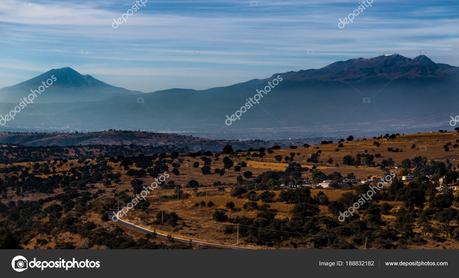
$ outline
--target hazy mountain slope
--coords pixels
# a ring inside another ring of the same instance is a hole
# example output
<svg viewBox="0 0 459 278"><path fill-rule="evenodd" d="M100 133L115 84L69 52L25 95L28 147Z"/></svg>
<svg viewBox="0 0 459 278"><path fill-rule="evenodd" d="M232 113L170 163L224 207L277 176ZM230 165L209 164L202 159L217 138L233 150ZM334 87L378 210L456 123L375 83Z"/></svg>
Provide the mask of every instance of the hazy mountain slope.
<svg viewBox="0 0 459 278"><path fill-rule="evenodd" d="M117 96L103 102L81 103L70 103L63 105L39 104L27 109L27 113L21 113L12 124L22 128L98 130L111 128L120 129L183 132L199 135L224 138L257 138L270 139L294 137L325 136L377 133L387 131L395 131L406 132L420 130L429 130L447 127L451 115L459 114L458 68L442 64L437 64L424 56L411 59L398 55L376 57L371 59L355 59L334 63L321 69L281 73L283 81L257 105L244 114L240 120L229 127L225 125L226 115L231 115L245 103L247 98L252 96L278 74L264 80L254 80L230 86L200 91L175 89L140 95L125 95ZM0 111L4 111L6 107L0 107Z"/></svg>
<svg viewBox="0 0 459 278"><path fill-rule="evenodd" d="M30 94L31 90L36 90L45 82L49 80L54 80L49 82L50 86L34 101L40 103L47 102L61 102L84 101L96 101L117 95L125 95L139 93L122 88L113 86L98 80L89 75L83 75L71 68L53 69L45 73L26 81L13 86L4 88L0 90L0 100L3 102L18 102L20 98L25 97Z"/></svg>

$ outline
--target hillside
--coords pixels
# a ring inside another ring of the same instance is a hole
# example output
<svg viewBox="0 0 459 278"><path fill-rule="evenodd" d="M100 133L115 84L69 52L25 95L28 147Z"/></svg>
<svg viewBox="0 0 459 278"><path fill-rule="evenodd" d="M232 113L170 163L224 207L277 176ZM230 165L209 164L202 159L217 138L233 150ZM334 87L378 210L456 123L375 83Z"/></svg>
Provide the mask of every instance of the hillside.
<svg viewBox="0 0 459 278"><path fill-rule="evenodd" d="M28 132L0 132L0 144L20 145L30 147L48 147L53 146L57 147L78 146L93 146L97 145L110 146L126 146L130 145L158 147L159 146L167 146L182 150L187 149L191 151L221 151L225 145L231 144L237 149L244 149L265 147L272 143L266 142L259 140L240 141L232 140L213 140L186 135L181 135L169 133L158 133L135 131L128 131L108 130L110 131L92 132L76 132L70 133L58 132L50 133Z"/></svg>
<svg viewBox="0 0 459 278"><path fill-rule="evenodd" d="M168 151L145 155L131 152L131 146L121 146L115 150L100 146L88 147L84 156L75 157L81 150L72 147L60 149L54 148L28 147L22 152L17 147L1 146L2 156L12 158L8 163L0 163L0 234L7 235L22 248L80 248L85 249L122 248L217 248L214 246L236 246L241 249L309 248L376 249L459 249L459 235L459 133L440 132L404 135L392 134L370 138L354 139L350 137L334 142L326 141L316 145L292 146L285 148L277 146L255 150L233 152L227 148L225 152L173 153ZM339 215L380 182L390 172L393 177L350 217L341 221ZM151 231L145 236L129 225L111 221L114 214L130 204L134 207L122 214L122 219ZM28 157L35 152L49 153L53 160L13 162L18 154ZM132 203L147 187L157 182L159 186L145 193L145 199Z"/></svg>

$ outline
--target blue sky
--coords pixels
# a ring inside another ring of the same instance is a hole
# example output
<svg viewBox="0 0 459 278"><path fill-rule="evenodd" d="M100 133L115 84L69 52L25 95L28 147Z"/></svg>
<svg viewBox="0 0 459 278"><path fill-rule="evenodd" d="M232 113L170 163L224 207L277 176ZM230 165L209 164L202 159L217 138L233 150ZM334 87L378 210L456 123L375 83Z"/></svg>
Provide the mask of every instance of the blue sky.
<svg viewBox="0 0 459 278"><path fill-rule="evenodd" d="M356 18L354 23L341 30L337 26L339 18L343 18L357 8L360 2L347 0L259 0L255 1L231 0L178 0L148 1L147 5L117 29L112 29L112 20L119 17L133 5L134 1L114 0L33 0L29 1L0 0L0 87L12 85L54 68L69 66L84 74L89 74L114 85L148 92L162 89L178 87L200 89L231 84L255 78L264 78L280 72L321 67L337 60L397 53L410 57L426 54L436 61L459 66L459 0L374 0L373 5Z"/></svg>

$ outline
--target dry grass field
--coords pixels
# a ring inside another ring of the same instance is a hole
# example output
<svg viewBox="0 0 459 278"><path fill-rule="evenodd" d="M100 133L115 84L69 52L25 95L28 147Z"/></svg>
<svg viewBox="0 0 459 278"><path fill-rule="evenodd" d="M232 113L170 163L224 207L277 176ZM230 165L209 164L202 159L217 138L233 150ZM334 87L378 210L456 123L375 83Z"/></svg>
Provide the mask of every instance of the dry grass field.
<svg viewBox="0 0 459 278"><path fill-rule="evenodd" d="M287 223L294 217L295 203L280 201L283 190L279 189L272 190L272 201L250 200L246 192L244 196L237 196L232 193L241 183L250 186L260 185L256 178L270 172L284 173L291 162L297 162L304 170L301 175L305 179L312 179L313 171L319 171L327 175L338 173L344 176L352 173L357 180L364 180L370 177L382 177L385 171L379 165L385 160L392 159L397 166L404 160L421 156L430 161L445 162L451 163L455 170L459 165L459 133L425 133L396 136L392 138L375 138L359 139L309 146L294 146L287 148L272 148L265 150L241 151L228 154L220 153L191 155L182 153L173 158L166 155L163 159L179 172L175 172L169 167L169 177L165 183L173 185L169 188L157 188L147 196L148 207L141 208L135 207L124 218L154 230L159 230L195 239L218 243L235 244L237 240L236 229L238 225L227 221L217 221L214 214L219 210L224 211L228 219L259 219L261 211L273 211L278 222ZM99 229L106 230L120 228L134 240L141 240L145 236L101 217L111 209L115 209L115 204L125 205L134 196L132 182L139 180L144 186L154 182L154 178L147 174L132 174L146 169L135 163L128 166L119 161L106 160L104 168L113 176L117 176L115 180L84 183L84 192L93 196L86 204L86 208L78 213L81 224L94 223ZM15 171L0 171L0 180L26 174L45 179L55 176L75 175L75 169L88 169L101 166L100 160L94 159L79 160L66 160L12 163L0 164L0 169L15 169ZM66 230L55 234L44 231L28 234L28 240L22 244L22 248L58 248L64 244L70 244L78 248L108 248L102 244L96 246L86 237L77 232ZM14 202L43 202L42 210L52 209L56 206L65 206L65 202L58 199L66 194L66 187L58 183L51 192L41 192L30 190L21 192L21 187L7 187L2 193L1 203ZM297 233L295 238L279 242L276 248L308 247L311 242L310 234L284 231L281 223L275 231L282 234ZM311 199L323 194L329 202L338 202L348 193L357 193L355 188L335 188L323 189L310 189ZM439 241L434 237L421 244L409 242L403 244L404 248L442 248L455 249L459 248L458 242L450 239ZM374 201L381 207L385 204L390 205L391 211L382 214L383 221L393 222L397 219L396 212L405 207L402 201ZM356 156L360 154L374 156L373 165L349 165L342 162L345 156ZM162 212L169 213L174 212L179 218L173 226L158 220L158 215ZM319 215L331 218L335 217L328 204L318 204ZM46 226L56 225L55 220L50 217L35 216L34 220ZM239 237L239 244L254 244L252 237ZM254 195L261 196L267 190L256 187L252 189ZM157 244L171 244L167 239L156 238L151 240ZM420 225L414 224L413 231L422 234ZM224 162L226 156L231 159L231 166L227 168ZM190 188L189 183L193 180L200 185L196 188ZM33 171L34 168L49 168L48 172ZM391 170L399 175L401 169L395 165ZM432 226L441 229L441 224L432 220ZM202 168L206 165L206 159L209 167L208 173L204 173ZM318 224L326 233L328 224ZM0 221L6 221L8 215L0 215ZM457 221L451 221L452 229L458 226ZM71 213L63 211L59 218ZM180 194L177 198L177 185L180 189ZM316 155L316 162L310 159ZM351 243L360 247L359 243ZM92 175L98 175L96 170Z"/></svg>

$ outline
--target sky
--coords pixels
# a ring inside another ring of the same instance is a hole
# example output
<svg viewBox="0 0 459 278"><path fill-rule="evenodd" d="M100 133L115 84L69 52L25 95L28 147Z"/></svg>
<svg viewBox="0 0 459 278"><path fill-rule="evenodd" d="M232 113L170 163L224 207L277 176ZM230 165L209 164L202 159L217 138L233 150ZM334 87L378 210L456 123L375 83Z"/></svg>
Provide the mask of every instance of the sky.
<svg viewBox="0 0 459 278"><path fill-rule="evenodd" d="M346 17L361 5L358 1L344 0L211 0L149 0L117 27L113 29L113 19L119 18L134 6L135 0L33 0L29 1L11 0L0 0L0 88L16 84L52 69L69 66L84 74L88 74L113 85L146 92L172 88L185 88L202 89L233 84L256 78L266 78L276 73L322 67L335 61L397 53L412 58L421 54L431 57L434 61L459 66L459 0L376 0L343 29L338 28L338 20Z"/></svg>

